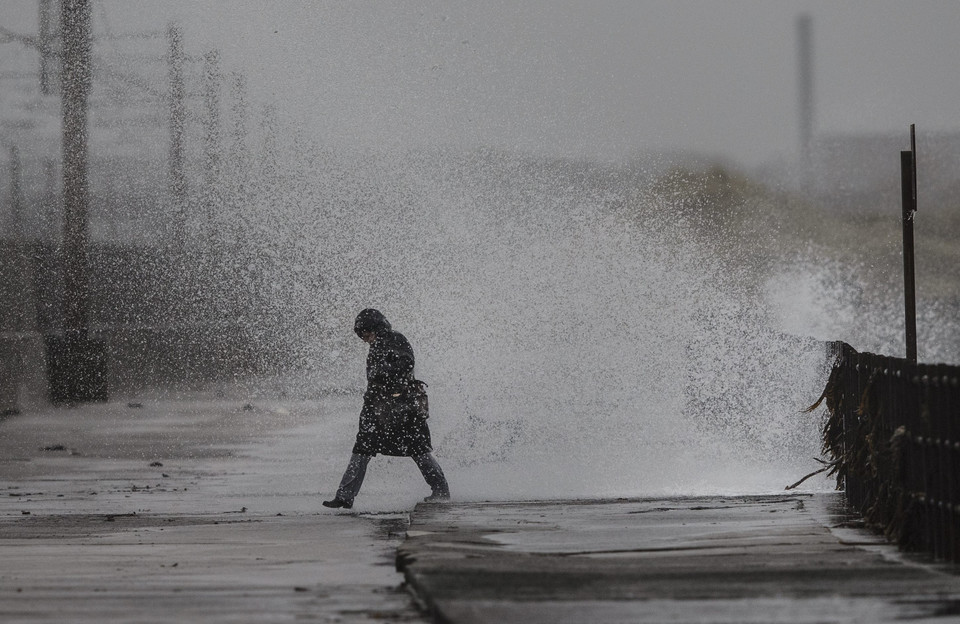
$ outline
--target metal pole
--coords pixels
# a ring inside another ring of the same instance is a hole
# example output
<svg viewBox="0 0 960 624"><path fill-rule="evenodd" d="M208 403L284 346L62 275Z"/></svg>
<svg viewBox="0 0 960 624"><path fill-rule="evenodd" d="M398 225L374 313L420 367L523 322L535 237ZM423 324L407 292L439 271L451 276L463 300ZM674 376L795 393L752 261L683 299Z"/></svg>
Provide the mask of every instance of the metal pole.
<svg viewBox="0 0 960 624"><path fill-rule="evenodd" d="M805 189L809 189L811 181L811 154L814 114L813 85L812 23L812 18L805 14L798 17L796 23L798 51L798 89L799 111L799 126L802 173L802 180Z"/></svg>
<svg viewBox="0 0 960 624"><path fill-rule="evenodd" d="M56 403L107 400L105 344L89 338L89 263L87 149L87 102L91 87L91 9L89 0L62 0L60 25L62 42L61 79L61 106L62 110L64 238L63 245L64 295L64 336L47 335L47 360L51 402Z"/></svg>
<svg viewBox="0 0 960 624"><path fill-rule="evenodd" d="M221 126L220 103L221 73L219 67L219 53L214 50L205 55L204 69L205 83L205 103L206 107L204 153L204 197L206 225L209 234L215 227L221 198L220 178L221 172L220 154L221 150Z"/></svg>
<svg viewBox="0 0 960 624"><path fill-rule="evenodd" d="M33 270L30 251L30 246L24 224L24 198L22 180L23 167L18 146L12 146L10 150L11 166L11 213L13 221L11 231L13 243L17 253L15 257L19 267L18 273L19 279L17 296L19 304L15 321L14 330L18 332L32 331L35 327L36 315Z"/></svg>
<svg viewBox="0 0 960 624"><path fill-rule="evenodd" d="M233 209L239 211L246 194L247 177L249 173L248 168L247 131L248 118L246 88L246 81L243 75L234 73L232 110L234 126L231 159L233 167L231 178L232 184L230 201ZM231 218L231 222L237 221L235 218Z"/></svg>
<svg viewBox="0 0 960 624"><path fill-rule="evenodd" d="M246 80L242 74L233 73L232 97L233 95L232 108L234 125L233 142L233 158L245 158L247 154L246 147L247 125L247 115Z"/></svg>
<svg viewBox="0 0 960 624"><path fill-rule="evenodd" d="M79 339L86 339L88 332L88 271L87 264L88 242L87 117L87 102L91 84L91 40L90 36L91 12L89 0L63 0L61 18L63 49L61 80L63 127L64 262L65 284L65 330Z"/></svg>
<svg viewBox="0 0 960 624"><path fill-rule="evenodd" d="M915 287L914 238L913 228L914 222L914 215L917 209L917 194L915 124L911 124L911 151L901 151L902 222L903 242L904 293L906 359L912 362L917 362L917 343Z"/></svg>
<svg viewBox="0 0 960 624"><path fill-rule="evenodd" d="M22 225L23 209L22 178L22 167L18 147L15 145L10 147L10 165L11 187L10 200L11 198L11 238L16 244L20 244L23 239L23 229Z"/></svg>
<svg viewBox="0 0 960 624"><path fill-rule="evenodd" d="M53 16L52 0L39 0L39 33L38 42L40 50L40 87L42 95L49 95L53 93L55 88L53 76L54 72L55 54L53 42L55 30Z"/></svg>
<svg viewBox="0 0 960 624"><path fill-rule="evenodd" d="M183 243L186 226L186 180L184 170L184 150L183 145L186 119L184 71L184 57L182 41L182 31L177 25L170 25L168 30L169 50L170 112L170 131L171 135L169 163L170 186L173 204L173 224L172 235L175 244L179 245Z"/></svg>
<svg viewBox="0 0 960 624"><path fill-rule="evenodd" d="M44 177L43 211L42 216L44 224L44 229L42 234L51 249L56 247L62 225L60 221L60 208L58 204L56 184L56 165L54 159L47 157L44 161Z"/></svg>
<svg viewBox="0 0 960 624"><path fill-rule="evenodd" d="M14 145L10 148L11 174L11 237L12 246L16 251L15 262L19 264L17 275L23 282L18 284L18 300L17 314L13 329L18 332L24 331L26 324L26 308L28 304L29 291L27 287L29 283L26 278L28 274L27 267L26 241L24 236L23 217L22 166L18 147Z"/></svg>

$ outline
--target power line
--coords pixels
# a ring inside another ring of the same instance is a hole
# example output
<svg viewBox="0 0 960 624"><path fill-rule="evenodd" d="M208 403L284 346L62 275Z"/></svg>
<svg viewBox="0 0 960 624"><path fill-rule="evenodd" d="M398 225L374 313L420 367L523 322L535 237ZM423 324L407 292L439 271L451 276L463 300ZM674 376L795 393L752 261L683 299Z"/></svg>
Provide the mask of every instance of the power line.
<svg viewBox="0 0 960 624"><path fill-rule="evenodd" d="M0 43L18 42L29 47L40 49L40 45L39 38L26 35L10 30L0 25Z"/></svg>

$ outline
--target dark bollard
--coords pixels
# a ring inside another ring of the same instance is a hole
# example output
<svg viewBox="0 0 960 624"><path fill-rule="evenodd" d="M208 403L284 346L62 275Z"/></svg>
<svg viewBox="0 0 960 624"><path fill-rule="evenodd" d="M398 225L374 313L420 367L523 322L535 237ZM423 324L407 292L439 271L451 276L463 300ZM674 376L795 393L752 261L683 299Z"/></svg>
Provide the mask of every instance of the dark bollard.
<svg viewBox="0 0 960 624"><path fill-rule="evenodd" d="M69 405L87 402L102 402L108 400L108 394L106 370L106 350L104 342L80 335L45 335L50 401L55 405Z"/></svg>
<svg viewBox="0 0 960 624"><path fill-rule="evenodd" d="M19 354L14 341L7 338L4 334L0 333L0 417L20 413L19 394L19 388L21 380L22 368L19 359Z"/></svg>

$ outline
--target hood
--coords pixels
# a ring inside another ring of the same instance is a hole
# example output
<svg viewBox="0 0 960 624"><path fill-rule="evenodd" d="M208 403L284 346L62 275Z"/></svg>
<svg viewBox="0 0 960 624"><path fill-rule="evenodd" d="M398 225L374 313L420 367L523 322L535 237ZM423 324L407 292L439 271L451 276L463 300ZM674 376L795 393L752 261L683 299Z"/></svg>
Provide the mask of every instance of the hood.
<svg viewBox="0 0 960 624"><path fill-rule="evenodd" d="M391 326L384 315L379 311L375 309L365 309L358 314L355 321L354 330L358 335L362 332L371 331L375 333L391 329Z"/></svg>

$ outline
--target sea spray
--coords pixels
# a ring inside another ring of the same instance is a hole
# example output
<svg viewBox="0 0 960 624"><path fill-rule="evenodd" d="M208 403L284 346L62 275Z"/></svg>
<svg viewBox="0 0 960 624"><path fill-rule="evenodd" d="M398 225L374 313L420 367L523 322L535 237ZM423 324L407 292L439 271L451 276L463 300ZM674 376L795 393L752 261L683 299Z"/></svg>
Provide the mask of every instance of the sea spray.
<svg viewBox="0 0 960 624"><path fill-rule="evenodd" d="M778 315L770 262L758 262L753 248L738 256L738 240L719 225L709 229L649 183L656 178L582 163L544 161L491 152L464 155L417 154L346 161L325 157L325 168L290 167L292 185L257 207L262 224L255 237L268 264L262 275L285 318L263 315L256 321L295 355L300 368L312 371L310 385L359 389L362 385L363 346L351 337L349 321L359 308L379 307L412 340L418 356L417 375L430 384L434 444L461 496L470 498L608 496L678 493L772 491L791 483L811 465L819 445L817 417L798 413L815 397L826 373L827 357L823 343L790 332ZM716 237L728 234L722 245L712 244Z"/></svg>

